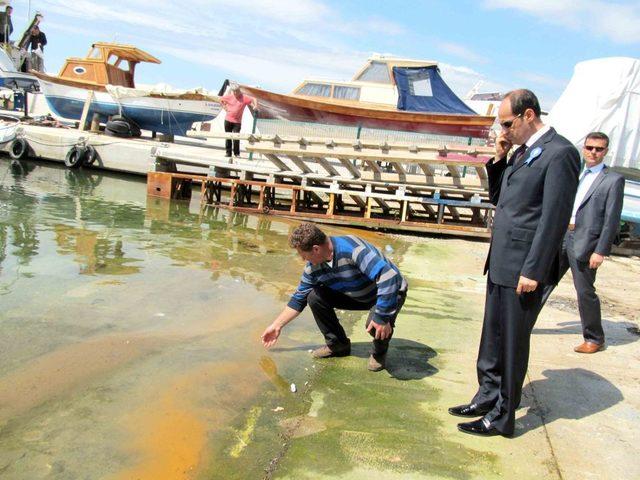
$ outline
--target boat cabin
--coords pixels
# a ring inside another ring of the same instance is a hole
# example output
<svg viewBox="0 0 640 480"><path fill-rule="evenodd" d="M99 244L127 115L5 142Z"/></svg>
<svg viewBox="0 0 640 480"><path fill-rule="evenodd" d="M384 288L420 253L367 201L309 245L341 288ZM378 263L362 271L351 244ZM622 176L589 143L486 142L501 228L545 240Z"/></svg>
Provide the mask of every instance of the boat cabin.
<svg viewBox="0 0 640 480"><path fill-rule="evenodd" d="M340 102L357 102L376 103L382 105L396 106L398 97L395 79L393 73L393 67L425 67L436 66L437 62L402 59L382 56L374 56L368 60L364 67L357 72L351 81L339 82L324 80L304 80L299 86L294 89L293 94L306 97L312 97L336 100Z"/></svg>
<svg viewBox="0 0 640 480"><path fill-rule="evenodd" d="M68 58L57 77L91 85L114 85L135 88L134 78L136 65L141 62L160 64L160 60L134 46L114 43L98 42L93 45L85 58Z"/></svg>

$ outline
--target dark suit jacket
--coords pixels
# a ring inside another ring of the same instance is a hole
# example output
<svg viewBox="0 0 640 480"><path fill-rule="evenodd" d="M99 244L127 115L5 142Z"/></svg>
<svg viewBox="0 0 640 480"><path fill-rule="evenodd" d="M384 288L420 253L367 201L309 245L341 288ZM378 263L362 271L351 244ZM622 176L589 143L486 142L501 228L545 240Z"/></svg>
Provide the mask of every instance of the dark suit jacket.
<svg viewBox="0 0 640 480"><path fill-rule="evenodd" d="M595 179L582 201L576 213L573 246L574 255L578 260L587 262L593 252L605 256L610 254L611 248L619 229L624 193L624 177L605 166Z"/></svg>
<svg viewBox="0 0 640 480"><path fill-rule="evenodd" d="M544 284L556 284L559 280L559 259L561 244L569 222L577 187L580 164L579 153L571 143L552 128L526 150L517 167L504 160L494 163L492 158L487 165L491 201L496 207L490 248L485 268L494 284L516 288L521 275ZM524 163L537 148L541 149L540 153L528 163Z"/></svg>

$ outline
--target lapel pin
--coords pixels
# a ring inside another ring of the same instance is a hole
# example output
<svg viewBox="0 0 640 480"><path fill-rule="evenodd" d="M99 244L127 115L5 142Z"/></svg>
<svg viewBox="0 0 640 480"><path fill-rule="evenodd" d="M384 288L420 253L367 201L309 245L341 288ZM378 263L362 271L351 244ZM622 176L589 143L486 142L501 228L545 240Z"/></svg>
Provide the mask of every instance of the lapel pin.
<svg viewBox="0 0 640 480"><path fill-rule="evenodd" d="M539 157L543 150L541 147L535 147L530 153L528 157L525 161L524 163L528 165L532 162L538 157Z"/></svg>

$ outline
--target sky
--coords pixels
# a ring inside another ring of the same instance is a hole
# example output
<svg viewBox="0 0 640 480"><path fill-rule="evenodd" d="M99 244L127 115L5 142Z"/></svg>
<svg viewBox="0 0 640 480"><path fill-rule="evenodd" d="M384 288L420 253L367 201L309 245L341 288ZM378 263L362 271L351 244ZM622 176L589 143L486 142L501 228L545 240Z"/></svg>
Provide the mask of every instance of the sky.
<svg viewBox="0 0 640 480"><path fill-rule="evenodd" d="M139 65L135 81L146 84L166 83L179 88L203 87L216 92L226 78L287 94L305 78L315 77L348 81L373 53L437 61L444 79L460 97L481 81L480 91L506 91L516 88L529 88L537 94L544 108L549 109L558 98L571 77L576 63L584 60L613 56L640 57L640 1L566 0L365 0L187 0L181 1L149 0L105 1L73 0L13 0L14 40L27 27L29 16L38 11L45 15L40 29L46 33L45 64L47 71L57 73L67 57L85 55L94 41L111 41L132 44L161 59L163 64Z"/></svg>

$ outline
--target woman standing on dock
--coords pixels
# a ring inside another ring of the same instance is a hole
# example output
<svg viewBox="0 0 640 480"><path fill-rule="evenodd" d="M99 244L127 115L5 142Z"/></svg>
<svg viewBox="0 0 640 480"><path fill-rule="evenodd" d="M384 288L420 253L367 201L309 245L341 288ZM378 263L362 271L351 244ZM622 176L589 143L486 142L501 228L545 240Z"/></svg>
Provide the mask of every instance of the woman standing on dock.
<svg viewBox="0 0 640 480"><path fill-rule="evenodd" d="M239 133L241 128L242 115L246 106L250 105L254 112L257 111L257 99L242 93L238 84L233 82L228 86L231 92L221 97L220 103L226 112L226 116L224 124L225 132ZM240 144L239 140L233 140L233 157L240 157ZM232 157L232 139L227 139L225 143L226 149L226 157Z"/></svg>

